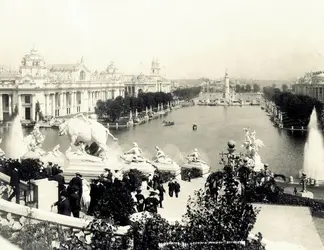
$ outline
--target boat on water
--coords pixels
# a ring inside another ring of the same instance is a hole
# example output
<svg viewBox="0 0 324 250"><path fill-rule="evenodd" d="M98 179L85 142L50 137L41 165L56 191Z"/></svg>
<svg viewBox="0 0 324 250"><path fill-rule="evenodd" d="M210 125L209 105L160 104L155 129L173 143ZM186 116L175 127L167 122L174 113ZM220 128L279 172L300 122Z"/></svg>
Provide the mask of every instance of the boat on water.
<svg viewBox="0 0 324 250"><path fill-rule="evenodd" d="M172 126L176 123L175 122L171 122L169 121L170 122L164 121L163 120L163 125L166 126Z"/></svg>

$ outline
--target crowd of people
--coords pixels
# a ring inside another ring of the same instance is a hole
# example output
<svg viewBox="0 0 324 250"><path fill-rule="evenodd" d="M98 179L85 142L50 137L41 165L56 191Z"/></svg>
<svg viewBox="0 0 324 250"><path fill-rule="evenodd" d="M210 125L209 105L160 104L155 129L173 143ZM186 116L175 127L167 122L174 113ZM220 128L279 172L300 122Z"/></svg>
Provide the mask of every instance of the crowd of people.
<svg viewBox="0 0 324 250"><path fill-rule="evenodd" d="M89 194L90 200L88 205L86 206L88 215L94 215L95 208L107 189L111 187L125 187L129 192L133 199L136 213L146 211L156 213L158 207L163 208L164 195L166 191L163 185L161 177L158 172L148 176L146 180L139 180L137 176L131 171L125 174L117 170L113 172L106 168L103 174L91 181ZM66 183L63 171L59 165L50 162L45 166L43 162L35 160L39 169L36 175L38 180L46 178L49 180L56 181L58 184L57 202L52 204L52 208L56 205L58 214L69 216L73 215L74 217L79 218L82 207L83 196L84 181L81 173L76 173L69 183ZM0 162L0 172L10 176L10 181L9 185L1 185L0 192L2 198L11 201L15 196L17 205L21 199L20 181L25 180L22 177L22 162L18 160L3 158ZM170 197L178 197L180 190L180 185L175 179L171 179L167 185L168 189L168 193ZM162 154L159 148L156 149L161 158Z"/></svg>

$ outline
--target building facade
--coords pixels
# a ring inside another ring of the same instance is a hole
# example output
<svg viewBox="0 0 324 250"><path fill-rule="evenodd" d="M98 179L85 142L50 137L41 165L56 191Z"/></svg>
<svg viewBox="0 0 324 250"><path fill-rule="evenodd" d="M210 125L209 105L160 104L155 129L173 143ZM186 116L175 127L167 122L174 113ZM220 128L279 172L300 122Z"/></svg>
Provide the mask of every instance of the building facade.
<svg viewBox="0 0 324 250"><path fill-rule="evenodd" d="M298 78L296 82L297 83L292 86L292 91L294 94L301 95L306 95L315 98L320 101L324 103L324 72L320 71L318 72L313 72L307 73L302 77Z"/></svg>
<svg viewBox="0 0 324 250"><path fill-rule="evenodd" d="M153 59L151 66L151 71L149 75L145 75L142 73L138 75L129 75L125 76L125 90L128 95L137 97L138 93L155 92L163 92L167 93L171 92L172 83L168 80L165 78L161 76L161 69L160 64L157 59Z"/></svg>
<svg viewBox="0 0 324 250"><path fill-rule="evenodd" d="M81 112L93 112L98 100L114 99L118 96L124 97L126 92L135 95L139 90L156 92L159 91L170 92L169 81L162 79L159 75L159 65L154 64L154 69L152 68L152 75L148 76L139 75L138 77L133 76L131 81L125 76L119 72L112 61L105 70L101 72L91 72L84 63L83 58L75 64L60 64L46 65L44 59L39 55L35 49L33 49L22 58L21 65L18 72L6 71L0 71L0 121L9 119L14 112L18 112L22 120L29 121L36 121L37 115L41 112L43 116L52 116L56 117L74 114Z"/></svg>

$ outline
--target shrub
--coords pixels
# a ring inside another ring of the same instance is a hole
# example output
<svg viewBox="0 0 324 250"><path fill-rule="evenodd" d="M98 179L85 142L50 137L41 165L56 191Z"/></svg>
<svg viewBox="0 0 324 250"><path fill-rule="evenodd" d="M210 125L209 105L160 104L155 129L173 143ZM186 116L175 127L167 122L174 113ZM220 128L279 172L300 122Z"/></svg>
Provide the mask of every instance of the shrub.
<svg viewBox="0 0 324 250"><path fill-rule="evenodd" d="M188 175L190 171L190 173L191 179L198 178L203 176L202 171L201 169L195 168L190 168L192 169L186 168L181 168L181 176L182 180L188 180L189 176Z"/></svg>
<svg viewBox="0 0 324 250"><path fill-rule="evenodd" d="M60 243L60 250L67 250L74 249L78 250L103 249L125 249L124 246L127 245L128 241L124 241L124 237L119 237L115 235L116 229L106 220L99 220L95 219L87 226L86 230L91 231L91 239L88 243L83 236L81 239L74 235L65 241Z"/></svg>
<svg viewBox="0 0 324 250"><path fill-rule="evenodd" d="M166 183L175 178L176 176L174 175L176 174L170 171L156 171L156 172L160 178L161 183Z"/></svg>
<svg viewBox="0 0 324 250"><path fill-rule="evenodd" d="M184 249L198 250L207 249L213 249L226 250L224 249L264 250L261 242L262 236L257 240L249 240L248 236L256 220L257 211L240 196L237 191L237 187L232 173L228 168L224 175L224 180L225 192L216 199L207 194L201 190L196 193L195 197L190 199L187 206L187 210L182 225L177 222L173 225L171 225L159 215L155 215L151 218L134 223L128 233L130 237L134 238L134 249L148 249L152 250L159 249L157 245L173 242L178 242L183 244L181 245L165 246L161 249ZM207 243L217 241L244 241L246 246L234 244L209 245L191 244L195 242L202 242Z"/></svg>
<svg viewBox="0 0 324 250"><path fill-rule="evenodd" d="M290 194L282 193L284 194L280 194L278 198L275 202L272 202L267 200L263 201L263 203L276 204L284 205L299 206L305 206L310 208L312 213L314 213L324 211L324 201L320 200L317 200L304 197L301 197Z"/></svg>
<svg viewBox="0 0 324 250"><path fill-rule="evenodd" d="M15 245L19 246L21 249L28 250L35 250L39 249L46 250L52 250L52 241L62 240L67 235L67 231L62 229L58 226L54 227L50 223L46 222L35 223L29 222L18 231L10 227L1 227L0 234L5 238Z"/></svg>
<svg viewBox="0 0 324 250"><path fill-rule="evenodd" d="M21 180L26 181L35 180L43 178L43 177L40 172L40 164L38 160L32 159L26 159L22 160L20 165L19 168L21 176Z"/></svg>
<svg viewBox="0 0 324 250"><path fill-rule="evenodd" d="M169 223L158 214L154 214L152 218L144 218L140 222L136 222L132 223L132 227L130 229L127 234L130 237L134 239L134 250L152 250L159 249L158 245L161 240L163 242L168 240L170 232L170 227Z"/></svg>
<svg viewBox="0 0 324 250"><path fill-rule="evenodd" d="M105 189L103 196L99 200L94 212L97 217L103 219L112 219L116 225L120 225L123 226L129 224L129 216L135 212L134 205L134 201L129 191L126 186L122 186L113 185L112 187Z"/></svg>
<svg viewBox="0 0 324 250"><path fill-rule="evenodd" d="M130 178L134 178L135 180L135 187L139 187L141 185L142 181L147 180L147 175L142 172L136 169L131 169L128 171L124 172L123 176L125 176L127 173Z"/></svg>

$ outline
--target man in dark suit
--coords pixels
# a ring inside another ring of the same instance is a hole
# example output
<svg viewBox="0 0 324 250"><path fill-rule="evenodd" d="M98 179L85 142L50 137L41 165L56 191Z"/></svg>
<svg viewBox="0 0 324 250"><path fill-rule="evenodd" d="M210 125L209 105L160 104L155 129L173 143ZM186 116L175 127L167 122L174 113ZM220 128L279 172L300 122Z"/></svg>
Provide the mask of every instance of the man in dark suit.
<svg viewBox="0 0 324 250"><path fill-rule="evenodd" d="M79 218L80 217L81 205L81 200L79 194L78 186L72 186L72 194L70 194L69 199L72 213L75 218Z"/></svg>
<svg viewBox="0 0 324 250"><path fill-rule="evenodd" d="M163 208L163 204L161 203L163 203L165 190L162 184L158 184L157 190L159 191L159 200L160 208Z"/></svg>
<svg viewBox="0 0 324 250"><path fill-rule="evenodd" d="M63 170L58 170L58 173L52 177L49 177L48 180L53 180L57 182L58 184L58 199L59 199L61 195L60 194L62 191L66 189L65 186L65 179L63 175Z"/></svg>
<svg viewBox="0 0 324 250"><path fill-rule="evenodd" d="M176 198L178 198L178 195L180 191L180 185L175 179L174 184L174 190Z"/></svg>
<svg viewBox="0 0 324 250"><path fill-rule="evenodd" d="M168 184L168 188L169 196L172 197L173 197L173 194L175 190L175 184L173 180L171 180Z"/></svg>
<svg viewBox="0 0 324 250"><path fill-rule="evenodd" d="M72 188L74 186L78 187L79 200L80 198L80 201L83 193L83 192L82 175L78 172L74 174L76 175L76 176L72 178L69 184L70 188Z"/></svg>
<svg viewBox="0 0 324 250"><path fill-rule="evenodd" d="M20 174L18 169L15 165L11 173L10 180L10 186L12 187L13 191L13 193L8 197L8 201L11 201L14 196L16 197L16 203L19 204L20 204L20 185L19 187L20 181Z"/></svg>
<svg viewBox="0 0 324 250"><path fill-rule="evenodd" d="M68 196L67 192L62 190L60 199L51 206L57 206L58 214L69 216L71 216L71 208L69 199L67 198Z"/></svg>
<svg viewBox="0 0 324 250"><path fill-rule="evenodd" d="M100 199L103 192L103 184L98 181L99 180L94 179L90 185L90 204L87 213L92 216L94 213L96 207L97 207L99 200Z"/></svg>

